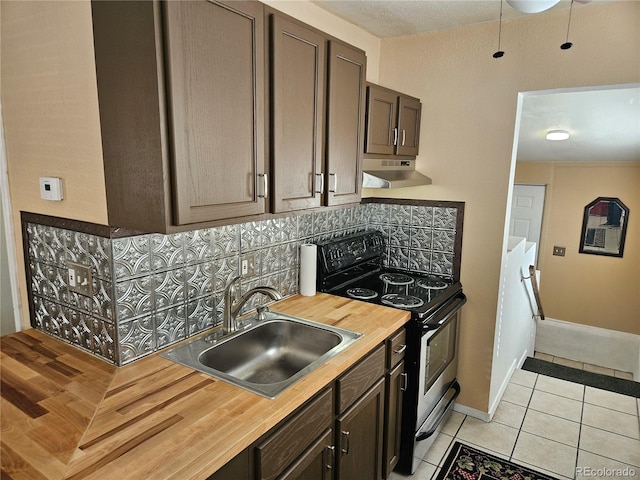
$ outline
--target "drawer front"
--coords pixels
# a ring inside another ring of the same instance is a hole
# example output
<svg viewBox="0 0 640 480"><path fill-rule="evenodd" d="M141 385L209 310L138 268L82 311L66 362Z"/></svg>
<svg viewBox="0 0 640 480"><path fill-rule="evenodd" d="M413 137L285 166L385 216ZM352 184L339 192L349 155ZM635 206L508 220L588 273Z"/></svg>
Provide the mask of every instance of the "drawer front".
<svg viewBox="0 0 640 480"><path fill-rule="evenodd" d="M387 368L391 369L399 362L403 359L405 355L406 345L406 330L407 329L403 328L387 340Z"/></svg>
<svg viewBox="0 0 640 480"><path fill-rule="evenodd" d="M257 479L267 480L276 478L314 442L326 429L331 427L333 419L333 390L329 387L314 400L297 413L264 442L256 447L256 455Z"/></svg>
<svg viewBox="0 0 640 480"><path fill-rule="evenodd" d="M336 382L338 394L337 405L340 413L347 409L354 401L360 397L378 380L385 374L385 364L386 360L385 355L386 348L382 345L362 361L341 377Z"/></svg>

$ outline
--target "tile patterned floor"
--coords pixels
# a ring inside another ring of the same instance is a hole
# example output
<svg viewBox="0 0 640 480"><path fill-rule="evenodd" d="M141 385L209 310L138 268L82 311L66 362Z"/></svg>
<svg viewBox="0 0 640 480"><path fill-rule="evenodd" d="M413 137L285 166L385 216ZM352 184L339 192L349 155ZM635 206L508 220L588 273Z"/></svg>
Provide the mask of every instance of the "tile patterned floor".
<svg viewBox="0 0 640 480"><path fill-rule="evenodd" d="M590 387L522 370L516 370L492 421L488 423L454 411L412 479L425 480L435 478L455 439L462 442L561 479L592 480L603 478L640 478L640 399ZM394 473L391 478L395 480L406 479L401 475ZM612 475L614 468L629 475Z"/></svg>

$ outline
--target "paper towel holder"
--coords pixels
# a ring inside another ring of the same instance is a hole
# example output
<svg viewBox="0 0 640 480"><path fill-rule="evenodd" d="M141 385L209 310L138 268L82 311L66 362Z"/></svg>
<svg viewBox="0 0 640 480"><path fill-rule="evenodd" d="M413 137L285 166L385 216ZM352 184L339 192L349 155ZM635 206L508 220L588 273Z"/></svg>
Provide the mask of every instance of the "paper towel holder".
<svg viewBox="0 0 640 480"><path fill-rule="evenodd" d="M317 244L305 243L300 246L300 261L299 280L300 294L304 296L314 296L316 292L317 256Z"/></svg>

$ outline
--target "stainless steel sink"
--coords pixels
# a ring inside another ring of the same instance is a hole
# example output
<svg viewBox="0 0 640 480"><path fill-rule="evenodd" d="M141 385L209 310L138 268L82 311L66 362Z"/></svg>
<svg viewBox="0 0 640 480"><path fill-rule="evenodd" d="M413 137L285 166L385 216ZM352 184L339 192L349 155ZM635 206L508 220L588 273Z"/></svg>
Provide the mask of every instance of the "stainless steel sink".
<svg viewBox="0 0 640 480"><path fill-rule="evenodd" d="M267 397L272 398L338 353L359 338L361 334L295 317L275 312L266 312L264 320L256 321L248 320L245 329L212 342L210 337L205 337L160 354L164 357Z"/></svg>

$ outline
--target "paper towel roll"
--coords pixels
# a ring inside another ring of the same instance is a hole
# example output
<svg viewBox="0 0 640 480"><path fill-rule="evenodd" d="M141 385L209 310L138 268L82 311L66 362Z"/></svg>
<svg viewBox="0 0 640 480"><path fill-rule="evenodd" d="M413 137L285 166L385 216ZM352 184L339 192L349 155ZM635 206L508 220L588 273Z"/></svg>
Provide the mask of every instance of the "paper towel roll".
<svg viewBox="0 0 640 480"><path fill-rule="evenodd" d="M314 296L316 292L316 279L317 257L317 246L314 244L302 244L300 250L300 269L299 276L300 294L304 296Z"/></svg>

